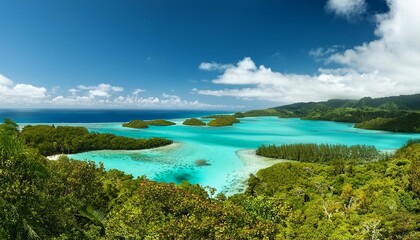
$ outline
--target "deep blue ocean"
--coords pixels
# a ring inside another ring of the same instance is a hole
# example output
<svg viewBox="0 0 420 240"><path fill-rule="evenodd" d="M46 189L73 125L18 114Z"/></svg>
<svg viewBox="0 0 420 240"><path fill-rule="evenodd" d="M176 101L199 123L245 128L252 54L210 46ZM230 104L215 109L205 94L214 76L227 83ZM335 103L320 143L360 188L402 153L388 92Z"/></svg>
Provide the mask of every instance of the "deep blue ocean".
<svg viewBox="0 0 420 240"><path fill-rule="evenodd" d="M125 122L136 119L146 120L161 119L187 118L204 116L219 113L226 113L218 111L170 110L141 110L97 109L16 109L18 110L10 109L0 109L0 118L2 122L6 117L18 123L92 123L115 122Z"/></svg>

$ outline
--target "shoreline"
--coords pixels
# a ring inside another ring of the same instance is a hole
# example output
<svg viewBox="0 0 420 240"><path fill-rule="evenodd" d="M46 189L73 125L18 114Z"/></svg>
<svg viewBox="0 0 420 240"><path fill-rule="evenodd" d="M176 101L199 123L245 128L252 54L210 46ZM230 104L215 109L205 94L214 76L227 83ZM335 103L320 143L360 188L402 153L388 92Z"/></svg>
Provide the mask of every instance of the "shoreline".
<svg viewBox="0 0 420 240"><path fill-rule="evenodd" d="M275 164L285 162L291 162L293 160L268 158L266 157L256 155L256 149L244 149L236 151L236 154L242 162L244 166L238 170L233 173L228 180L228 184L220 191L228 196L232 196L232 195L240 193L244 193L247 187L247 184L250 174L256 175L259 170L267 168L272 166Z"/></svg>
<svg viewBox="0 0 420 240"><path fill-rule="evenodd" d="M157 150L162 151L166 151L171 150L178 147L182 145L182 143L178 142L173 142L171 144L154 148L145 149L131 150L112 150L108 149L98 150L87 151L85 152L104 151L122 151L126 152L143 151ZM72 154L58 154L47 156L45 157L49 160L55 161L59 159L62 156L67 156L76 154L80 154L79 153L76 153Z"/></svg>
<svg viewBox="0 0 420 240"><path fill-rule="evenodd" d="M56 154L54 155L46 156L47 159L52 161L56 161L62 156L68 156L65 154Z"/></svg>

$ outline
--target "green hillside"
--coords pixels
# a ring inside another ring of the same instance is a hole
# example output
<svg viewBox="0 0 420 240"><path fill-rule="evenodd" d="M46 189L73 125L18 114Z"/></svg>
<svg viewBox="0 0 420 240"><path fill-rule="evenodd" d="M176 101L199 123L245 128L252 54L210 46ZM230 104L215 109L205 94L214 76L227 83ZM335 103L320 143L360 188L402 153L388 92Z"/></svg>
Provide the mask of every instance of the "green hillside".
<svg viewBox="0 0 420 240"><path fill-rule="evenodd" d="M253 110L242 113L235 113L234 116L239 117L272 116L276 116L284 118L295 117L310 120L320 120L344 122L351 122L360 123L355 126L361 128L405 132L417 132L420 127L418 113L420 110L420 94L406 95L378 98L374 98L366 97L359 100L346 100L336 99L320 102L315 102L299 103L258 110ZM385 119L389 120L385 125Z"/></svg>

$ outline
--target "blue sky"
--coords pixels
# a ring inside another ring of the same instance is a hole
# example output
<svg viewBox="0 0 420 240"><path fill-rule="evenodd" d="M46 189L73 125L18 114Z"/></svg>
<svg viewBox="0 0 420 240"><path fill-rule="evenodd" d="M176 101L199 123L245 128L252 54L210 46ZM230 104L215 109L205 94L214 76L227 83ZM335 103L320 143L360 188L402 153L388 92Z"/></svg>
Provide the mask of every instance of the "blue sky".
<svg viewBox="0 0 420 240"><path fill-rule="evenodd" d="M40 1L0 0L0 107L28 107L187 108L249 109L275 106L300 101L314 101L332 98L352 98L414 93L419 91L418 81L406 73L415 73L419 62L417 45L410 45L418 36L418 29L411 29L418 18L414 10L420 11L417 1L391 0L277 0L192 0L92 1L78 0ZM403 58L405 65L397 66L398 58ZM382 90L369 85L383 84ZM398 20L404 14L409 20ZM402 49L395 44L406 46Z"/></svg>

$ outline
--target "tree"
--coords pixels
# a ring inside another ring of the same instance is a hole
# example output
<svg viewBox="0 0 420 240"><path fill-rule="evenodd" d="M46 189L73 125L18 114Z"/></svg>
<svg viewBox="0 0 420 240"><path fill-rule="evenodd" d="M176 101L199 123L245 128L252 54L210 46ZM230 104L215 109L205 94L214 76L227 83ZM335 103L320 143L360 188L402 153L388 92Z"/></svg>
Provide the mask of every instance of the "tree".
<svg viewBox="0 0 420 240"><path fill-rule="evenodd" d="M19 137L17 124L9 120L0 125L0 210L0 235L7 236L6 239L39 239L44 231L37 223L37 212L40 208L40 199L44 181L48 176L45 166L45 159L39 156L36 151L27 148Z"/></svg>

